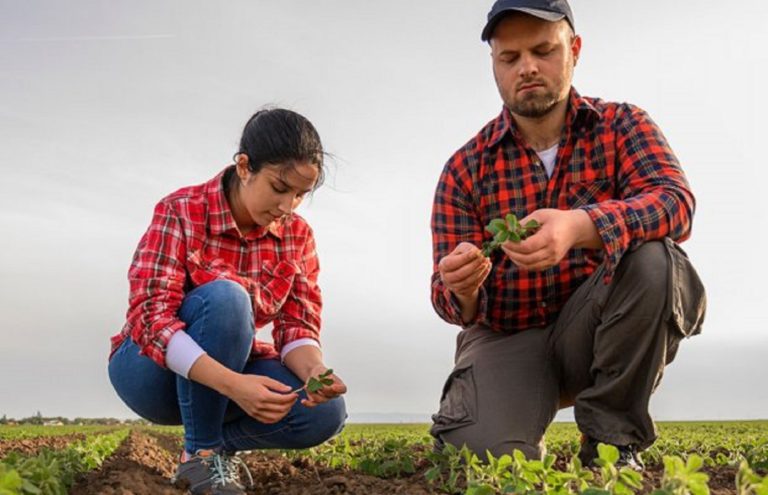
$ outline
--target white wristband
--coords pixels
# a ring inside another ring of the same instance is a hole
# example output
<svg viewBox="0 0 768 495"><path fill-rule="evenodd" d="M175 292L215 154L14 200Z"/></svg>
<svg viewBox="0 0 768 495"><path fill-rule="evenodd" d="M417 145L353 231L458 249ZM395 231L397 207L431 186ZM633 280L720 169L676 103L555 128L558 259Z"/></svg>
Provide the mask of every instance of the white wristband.
<svg viewBox="0 0 768 495"><path fill-rule="evenodd" d="M316 347L320 347L319 343L315 340L310 338L302 338L294 341L290 342L283 347L280 354L281 358L281 362L284 362L285 356L290 352L295 349L299 347L310 345Z"/></svg>
<svg viewBox="0 0 768 495"><path fill-rule="evenodd" d="M166 364L169 369L181 376L188 379L188 374L190 369L199 357L206 353L186 332L180 330L174 333L169 342L166 351Z"/></svg>

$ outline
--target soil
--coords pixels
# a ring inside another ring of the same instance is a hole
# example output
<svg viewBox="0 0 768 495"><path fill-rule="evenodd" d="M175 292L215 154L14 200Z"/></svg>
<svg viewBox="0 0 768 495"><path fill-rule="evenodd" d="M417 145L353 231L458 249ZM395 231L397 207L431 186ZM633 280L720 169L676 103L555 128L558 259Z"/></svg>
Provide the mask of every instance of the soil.
<svg viewBox="0 0 768 495"><path fill-rule="evenodd" d="M241 455L254 479L254 487L248 489L248 495L286 495L393 494L426 495L435 493L418 473L408 478L386 480L375 477L343 470L326 468L304 459L292 461L273 453L250 453ZM177 456L181 449L180 440L176 437L154 433L150 434L134 430L125 441L103 465L100 469L81 476L70 490L70 495L179 495L187 492L171 486L169 480L175 468Z"/></svg>
<svg viewBox="0 0 768 495"><path fill-rule="evenodd" d="M12 452L18 452L25 457L37 455L40 451L46 448L53 450L63 449L72 443L84 439L86 435L80 434L73 434L69 435L48 437L42 437L22 439L4 440L0 441L0 460Z"/></svg>
<svg viewBox="0 0 768 495"><path fill-rule="evenodd" d="M241 453L254 479L254 487L248 489L248 495L334 495L349 494L370 495L383 494L426 495L439 493L431 488L424 479L424 466L413 476L387 480L346 470L326 468L306 459L290 460L275 453ZM70 495L170 495L185 494L184 490L171 486L169 480L175 468L177 456L181 449L181 439L173 436L134 430L126 440L99 470L81 476L71 490ZM735 468L705 468L711 479L709 484L712 495L735 494ZM660 484L663 466L653 466L646 469L643 493L647 493Z"/></svg>

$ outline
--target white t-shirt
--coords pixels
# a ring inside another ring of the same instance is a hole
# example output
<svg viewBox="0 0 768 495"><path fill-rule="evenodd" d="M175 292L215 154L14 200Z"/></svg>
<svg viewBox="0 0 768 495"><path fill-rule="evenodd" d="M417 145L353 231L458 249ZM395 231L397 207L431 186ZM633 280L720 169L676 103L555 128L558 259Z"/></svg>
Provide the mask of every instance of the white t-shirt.
<svg viewBox="0 0 768 495"><path fill-rule="evenodd" d="M553 173L559 147L559 144L555 144L555 145L545 150L540 151L536 151L544 166L548 177L552 178L551 177Z"/></svg>

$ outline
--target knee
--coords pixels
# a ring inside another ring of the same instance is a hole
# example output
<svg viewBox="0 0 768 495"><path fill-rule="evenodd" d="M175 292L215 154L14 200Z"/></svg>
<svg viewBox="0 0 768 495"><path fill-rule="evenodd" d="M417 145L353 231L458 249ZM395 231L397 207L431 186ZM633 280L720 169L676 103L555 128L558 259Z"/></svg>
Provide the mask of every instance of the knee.
<svg viewBox="0 0 768 495"><path fill-rule="evenodd" d="M209 307L209 311L226 314L232 313L239 315L252 313L252 308L249 294L241 285L236 282L225 280L216 280L196 288L193 292L198 292L199 295L205 299Z"/></svg>
<svg viewBox="0 0 768 495"><path fill-rule="evenodd" d="M650 297L658 296L662 297L666 296L668 283L668 265L669 261L664 243L660 241L651 241L643 244L636 249L625 254L619 265L617 275L631 283L634 291L639 291Z"/></svg>
<svg viewBox="0 0 768 495"><path fill-rule="evenodd" d="M304 433L299 440L300 445L294 448L309 448L322 444L336 435L343 429L347 415L345 403L343 397L338 397L334 399L310 409L304 419L306 423L303 429Z"/></svg>
<svg viewBox="0 0 768 495"><path fill-rule="evenodd" d="M188 293L183 302L179 315L189 327L201 318L213 323L223 332L243 333L246 338L252 338L253 312L249 294L240 284L227 280L217 280L198 287Z"/></svg>

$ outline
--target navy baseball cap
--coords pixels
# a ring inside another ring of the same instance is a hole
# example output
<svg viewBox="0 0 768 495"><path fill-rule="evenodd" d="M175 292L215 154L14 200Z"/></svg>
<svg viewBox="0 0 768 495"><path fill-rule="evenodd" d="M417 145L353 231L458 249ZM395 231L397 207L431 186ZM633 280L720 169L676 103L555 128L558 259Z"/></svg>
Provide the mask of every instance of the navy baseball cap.
<svg viewBox="0 0 768 495"><path fill-rule="evenodd" d="M552 22L558 21L565 18L575 32L575 26L572 12L570 7L566 0L497 0L493 5L487 17L487 22L482 32L481 37L482 41L488 41L491 37L494 29L503 16L513 11L521 12Z"/></svg>

